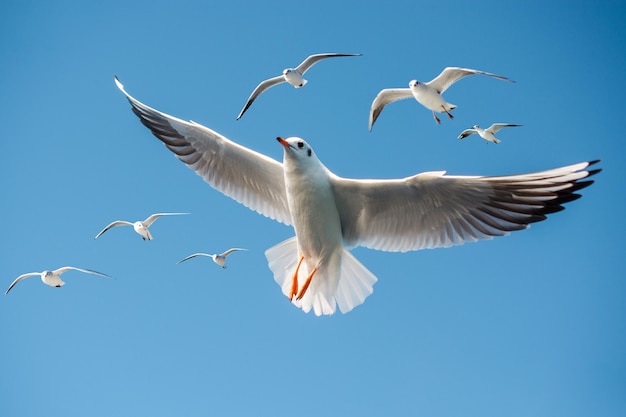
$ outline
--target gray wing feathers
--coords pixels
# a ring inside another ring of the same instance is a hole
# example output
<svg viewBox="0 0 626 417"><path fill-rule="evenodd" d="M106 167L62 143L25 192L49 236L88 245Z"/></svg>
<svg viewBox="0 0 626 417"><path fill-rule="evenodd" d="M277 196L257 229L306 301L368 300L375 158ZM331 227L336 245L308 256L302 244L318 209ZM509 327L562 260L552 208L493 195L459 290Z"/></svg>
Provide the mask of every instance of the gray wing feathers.
<svg viewBox="0 0 626 417"><path fill-rule="evenodd" d="M253 91L249 97L247 101L237 117L238 121L261 93L272 87L281 83L286 82L283 76L281 75L276 77L262 81Z"/></svg>
<svg viewBox="0 0 626 417"><path fill-rule="evenodd" d="M471 69L455 67L447 67L434 79L427 83L426 84L436 89L440 93L442 93L454 83L462 78L470 75L479 74L488 76L511 82L515 82L514 81L506 77L482 71Z"/></svg>
<svg viewBox="0 0 626 417"><path fill-rule="evenodd" d="M595 174L601 170L584 170L599 161L592 161L547 171L521 175L497 177L476 177L446 176L443 172L425 173L399 180L360 181L335 178L333 184L342 223L344 240L347 245L359 245L386 251L405 251L450 246L505 235L512 231L524 229L532 223L544 220L548 214L562 210L563 204L581 197L575 192L589 185L594 181L580 181Z"/></svg>
<svg viewBox="0 0 626 417"><path fill-rule="evenodd" d="M379 92L372 103L370 111L369 124L369 130L372 130L373 125L386 105L394 102L400 100L407 99L413 97L412 91L408 88L403 88L399 89L384 89Z"/></svg>
<svg viewBox="0 0 626 417"><path fill-rule="evenodd" d="M116 79L117 86L125 94L132 106L133 111L145 126L173 152L180 160L204 179L209 185L251 209L261 214L286 224L291 224L284 182L282 164L268 157L233 142L213 130L193 122L187 122L160 112L141 103L125 92L121 83Z"/></svg>
<svg viewBox="0 0 626 417"><path fill-rule="evenodd" d="M295 68L298 71L303 74L307 71L314 65L320 61L327 58L357 56L361 56L361 54L353 54L331 53L324 53L318 54L311 55L307 58Z"/></svg>
<svg viewBox="0 0 626 417"><path fill-rule="evenodd" d="M463 139L473 134L475 134L478 132L474 129L467 129L463 131L462 131L458 137L457 139Z"/></svg>
<svg viewBox="0 0 626 417"><path fill-rule="evenodd" d="M500 130L507 127L518 127L523 125L515 124L496 123L494 124L493 124L488 128L486 130L494 134Z"/></svg>

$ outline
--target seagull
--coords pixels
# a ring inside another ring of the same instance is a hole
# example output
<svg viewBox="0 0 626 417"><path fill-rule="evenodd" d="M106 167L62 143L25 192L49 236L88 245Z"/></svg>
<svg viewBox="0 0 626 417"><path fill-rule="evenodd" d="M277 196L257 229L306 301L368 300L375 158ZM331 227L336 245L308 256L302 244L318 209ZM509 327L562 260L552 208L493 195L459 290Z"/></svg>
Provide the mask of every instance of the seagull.
<svg viewBox="0 0 626 417"><path fill-rule="evenodd" d="M445 112L451 120L454 116L449 112L458 106L450 103L447 103L441 94L457 81L466 76L477 74L485 75L514 83L512 79L482 71L472 69L453 67L447 67L435 78L428 82L422 82L415 80L409 81L409 88L385 89L381 90L372 102L369 119L369 130L372 130L373 125L385 106L396 101L406 99L413 97L422 105L432 111L435 120L439 125L441 122L435 112Z"/></svg>
<svg viewBox="0 0 626 417"><path fill-rule="evenodd" d="M113 227L120 226L133 226L134 230L140 235L141 235L143 240L152 240L152 236L149 230L149 228L158 218L163 216L180 215L185 215L190 213L157 213L151 215L143 221L139 221L131 222L122 220L118 220L111 223L98 233L93 239L96 239L109 229Z"/></svg>
<svg viewBox="0 0 626 417"><path fill-rule="evenodd" d="M461 132L457 139L463 139L473 134L477 134L488 142L492 142L496 144L500 143L502 141L495 137L495 133L504 128L509 127L518 127L523 125L517 124L512 124L494 123L489 128L485 129L480 128L478 125L474 125L472 129L467 129Z"/></svg>
<svg viewBox="0 0 626 417"><path fill-rule="evenodd" d="M187 260L195 257L202 256L211 257L215 263L225 269L226 267L226 257L232 253L236 251L243 251L248 250L241 248L232 248L220 254L196 253L188 256L181 260L176 263L179 264Z"/></svg>
<svg viewBox="0 0 626 417"><path fill-rule="evenodd" d="M66 283L61 280L62 274L70 270L74 270L103 277L110 278L110 276L96 271L68 266L51 271L47 270L40 272L34 272L21 275L14 280L5 292L5 295L19 282L24 279L33 276L40 276L43 283L50 286L60 288Z"/></svg>
<svg viewBox="0 0 626 417"><path fill-rule="evenodd" d="M601 169L589 169L597 160L528 174L490 177L445 175L445 171L427 172L400 179L368 180L341 178L325 167L307 142L299 137L276 138L283 149L283 163L236 143L207 127L171 116L145 105L128 94L116 77L117 86L128 99L136 116L184 163L214 188L260 214L294 227L296 235L268 249L265 253L270 268L283 293L295 306L319 316L335 314L337 306L345 314L362 303L372 292L377 278L348 251L357 245L379 250L400 252L449 246L506 235L512 231L525 229L532 223L544 220L547 215L563 209L563 204L579 198L577 191L594 183L586 179L598 173Z"/></svg>
<svg viewBox="0 0 626 417"><path fill-rule="evenodd" d="M337 57L361 56L363 54L350 54L328 53L324 53L322 54L315 54L308 57L295 68L288 68L284 69L281 75L262 81L254 90L248 99L237 118L238 121L261 93L274 86L286 82L297 88L303 87L308 81L303 78L303 75L314 65L323 59Z"/></svg>

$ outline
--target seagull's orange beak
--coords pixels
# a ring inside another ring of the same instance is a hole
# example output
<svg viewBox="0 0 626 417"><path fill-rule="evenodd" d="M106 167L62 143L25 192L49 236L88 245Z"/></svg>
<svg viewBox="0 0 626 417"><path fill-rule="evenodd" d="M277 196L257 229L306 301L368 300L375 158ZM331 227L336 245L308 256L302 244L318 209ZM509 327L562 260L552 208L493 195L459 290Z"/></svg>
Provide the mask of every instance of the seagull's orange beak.
<svg viewBox="0 0 626 417"><path fill-rule="evenodd" d="M287 149L292 147L285 139L281 137L276 137L277 141L284 147Z"/></svg>

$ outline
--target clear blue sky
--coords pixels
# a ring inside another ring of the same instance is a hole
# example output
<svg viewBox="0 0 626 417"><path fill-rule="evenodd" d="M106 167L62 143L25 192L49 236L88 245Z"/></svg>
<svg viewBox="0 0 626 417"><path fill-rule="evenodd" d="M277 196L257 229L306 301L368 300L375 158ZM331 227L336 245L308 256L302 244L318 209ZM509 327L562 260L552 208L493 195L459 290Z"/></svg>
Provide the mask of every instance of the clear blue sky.
<svg viewBox="0 0 626 417"><path fill-rule="evenodd" d="M47 287L37 278L26 279L0 300L0 416L442 416L626 416L626 278L623 251L626 161L623 133L626 54L625 4L621 2L424 2L404 1L364 2L197 2L53 2L8 0L0 5L0 117L3 127L0 157L2 292L19 274L70 265L108 273L115 281L68 271L63 289ZM275 136L305 137L328 168L341 176L359 178L400 178L431 169L469 175L515 174L601 158L603 171L577 201L528 230L497 239L450 248L399 254L357 248L352 253L380 279L366 302L348 314L319 318L291 306L274 282L263 251L293 234L292 229L259 215L214 190L183 165L139 122L112 80L116 74L137 99L168 114L202 123L235 141L279 160L283 152ZM461 66L497 73L518 81L514 84L479 76L463 79L444 94L457 107L454 119L435 124L430 112L409 99L386 107L370 134L367 129L369 105L382 88L405 87L411 79L429 81L447 66ZM362 57L331 60L313 67L303 90L281 84L262 95L239 121L234 121L255 84L319 52L363 53ZM97 231L115 219L137 220L165 210L192 214L158 220L151 229L155 240L146 243L129 228L116 228L94 241ZM463 128L496 122L519 123L525 126L502 131L500 145L488 144L477 136L455 140ZM249 250L232 255L226 270L201 257L176 266L176 261L194 252L218 252L235 245Z"/></svg>

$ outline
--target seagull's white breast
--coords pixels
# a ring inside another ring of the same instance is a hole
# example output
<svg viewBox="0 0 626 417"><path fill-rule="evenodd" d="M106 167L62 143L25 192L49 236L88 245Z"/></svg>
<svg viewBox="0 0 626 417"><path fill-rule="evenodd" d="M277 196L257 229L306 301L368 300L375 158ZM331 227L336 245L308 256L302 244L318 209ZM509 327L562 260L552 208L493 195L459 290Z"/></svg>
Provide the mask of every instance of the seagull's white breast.
<svg viewBox="0 0 626 417"><path fill-rule="evenodd" d="M54 287L60 286L64 285L64 283L61 279L59 274L55 274L51 271L47 271L42 274L42 282L47 285Z"/></svg>
<svg viewBox="0 0 626 417"><path fill-rule="evenodd" d="M283 73L286 82L297 88L298 88L306 84L306 80L305 80L300 72L294 69L286 69Z"/></svg>
<svg viewBox="0 0 626 417"><path fill-rule="evenodd" d="M423 83L417 83L419 84L409 86L413 95L417 101L425 107L432 111L442 112L442 106L446 106L449 111L448 105L441 95L433 88Z"/></svg>
<svg viewBox="0 0 626 417"><path fill-rule="evenodd" d="M328 263L343 247L340 219L327 173L322 169L312 171L300 171L285 169L285 177L289 208L295 231L299 249L304 257L311 270L323 264L331 269L339 268L339 265L328 265Z"/></svg>

